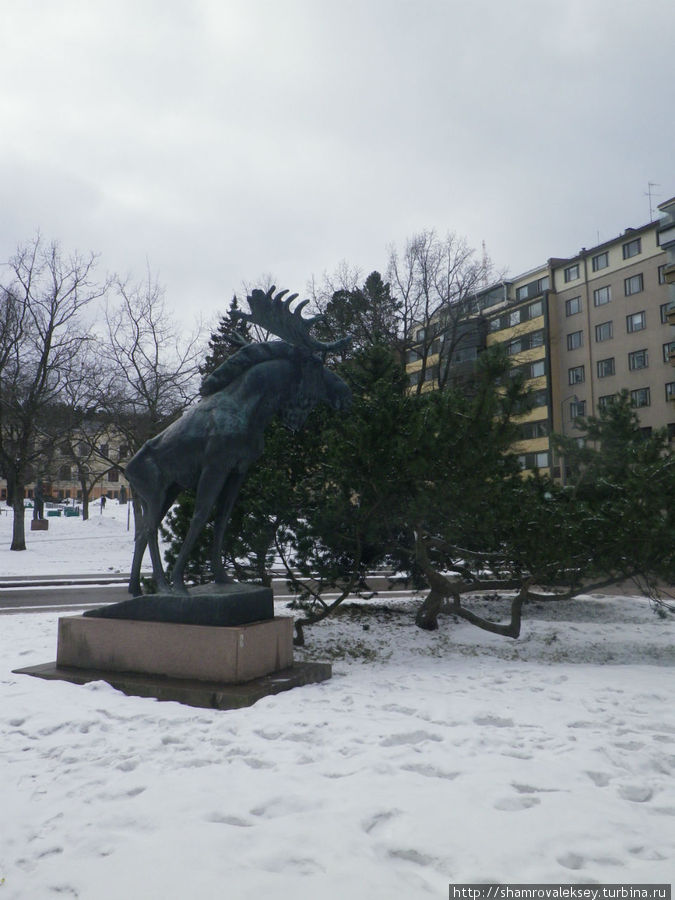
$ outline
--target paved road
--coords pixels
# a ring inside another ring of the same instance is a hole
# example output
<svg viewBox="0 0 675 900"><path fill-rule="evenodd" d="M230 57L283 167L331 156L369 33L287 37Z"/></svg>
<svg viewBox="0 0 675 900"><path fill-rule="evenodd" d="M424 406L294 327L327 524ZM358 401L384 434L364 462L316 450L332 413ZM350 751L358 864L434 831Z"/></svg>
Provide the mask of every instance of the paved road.
<svg viewBox="0 0 675 900"><path fill-rule="evenodd" d="M0 615L19 612L42 612L49 609L58 610L81 610L110 603L115 603L128 598L126 585L113 584L106 586L96 585L78 586L38 587L34 586L17 588L0 588Z"/></svg>
<svg viewBox="0 0 675 900"><path fill-rule="evenodd" d="M103 577L76 576L54 577L50 576L5 578L0 579L0 615L24 612L65 611L76 611L121 601L129 598L125 577L123 581L119 576ZM375 576L369 580L369 584L384 601L387 597L409 595L409 591L396 588L392 590L388 578ZM277 599L291 598L283 578L273 582L274 594ZM326 594L326 599L338 595Z"/></svg>

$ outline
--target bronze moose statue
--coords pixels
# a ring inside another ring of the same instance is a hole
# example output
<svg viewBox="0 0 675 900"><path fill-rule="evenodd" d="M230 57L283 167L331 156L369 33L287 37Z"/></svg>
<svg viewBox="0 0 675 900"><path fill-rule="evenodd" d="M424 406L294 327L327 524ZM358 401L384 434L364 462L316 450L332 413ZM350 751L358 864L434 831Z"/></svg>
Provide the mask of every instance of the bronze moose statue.
<svg viewBox="0 0 675 900"><path fill-rule="evenodd" d="M302 310L309 301L303 301L291 309L297 293L284 300L287 290L275 294L273 286L269 291L253 290L248 299L250 314L238 312L238 316L282 339L249 344L242 339L240 349L203 380L200 401L161 433L146 442L126 466L126 476L143 511L136 533L129 591L134 597L141 594L140 573L144 550L149 546L155 583L160 593L187 594L184 577L186 562L198 536L215 508L214 534L210 555L215 583L230 583L221 555L227 522L248 469L263 451L265 427L275 415L290 429L298 431L315 405L324 402L339 411L349 409L352 394L344 381L324 365L327 353L345 348L352 341L349 336L327 344L311 337L310 326L322 317L302 318ZM159 525L180 492L186 490L195 492L195 509L188 531L168 578L163 568L158 542Z"/></svg>

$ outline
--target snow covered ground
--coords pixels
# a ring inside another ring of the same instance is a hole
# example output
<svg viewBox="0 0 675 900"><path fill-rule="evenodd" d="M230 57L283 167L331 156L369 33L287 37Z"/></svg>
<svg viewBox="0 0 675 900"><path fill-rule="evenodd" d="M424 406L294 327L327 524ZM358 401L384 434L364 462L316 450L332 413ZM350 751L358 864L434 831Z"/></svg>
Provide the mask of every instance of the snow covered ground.
<svg viewBox="0 0 675 900"><path fill-rule="evenodd" d="M49 527L47 531L30 531L33 509L26 509L25 516L26 550L19 552L10 551L12 528L12 511L4 503L0 504L0 576L95 574L125 573L129 571L133 550L133 515L127 531L127 520L131 510L129 504L121 505L114 501L108 501L102 512L97 501L90 505L90 517L87 521L74 517L48 517Z"/></svg>
<svg viewBox="0 0 675 900"><path fill-rule="evenodd" d="M354 607L308 632L309 647L296 655L333 661L333 680L265 699L246 710L220 712L123 696L101 681L84 687L12 674L12 669L54 660L57 614L49 612L0 616L0 790L3 812L0 834L0 898L11 900L76 897L86 900L166 900L267 897L320 900L446 897L449 882L670 882L675 868L675 747L673 618L659 619L642 598L594 596L562 605L539 604L527 609L521 640L508 641L445 618L438 633L423 633L411 624L412 601L385 601L389 611ZM127 568L130 545L125 518L109 507L89 523L63 519L49 532L54 548L36 540L6 574L45 574L56 563L69 573Z"/></svg>

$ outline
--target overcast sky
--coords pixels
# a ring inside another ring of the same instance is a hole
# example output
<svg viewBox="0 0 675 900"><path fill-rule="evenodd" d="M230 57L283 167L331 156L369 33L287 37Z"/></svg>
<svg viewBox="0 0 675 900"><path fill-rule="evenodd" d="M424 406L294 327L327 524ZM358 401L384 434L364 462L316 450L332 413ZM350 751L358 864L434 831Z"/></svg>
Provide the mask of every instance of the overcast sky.
<svg viewBox="0 0 675 900"><path fill-rule="evenodd" d="M334 270L342 259L362 270L386 269L387 247L426 227L463 234L479 251L483 240L496 265L516 275L554 256L566 256L649 220L648 182L656 183L654 205L675 194L675 2L664 0L244 0L0 0L0 261L38 228L65 249L93 250L101 254L101 270L143 277L148 261L174 308L211 317L225 309L234 290L270 272L281 286L303 293L310 277Z"/></svg>

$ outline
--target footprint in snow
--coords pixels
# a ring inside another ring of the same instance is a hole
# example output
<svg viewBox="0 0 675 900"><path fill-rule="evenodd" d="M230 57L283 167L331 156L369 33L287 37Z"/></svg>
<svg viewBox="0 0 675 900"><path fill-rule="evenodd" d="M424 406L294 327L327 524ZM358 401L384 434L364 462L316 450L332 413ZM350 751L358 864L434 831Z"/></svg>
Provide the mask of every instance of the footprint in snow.
<svg viewBox="0 0 675 900"><path fill-rule="evenodd" d="M439 735L423 731L414 731L414 732L395 734L381 740L380 746L385 747L417 744L428 740L440 742L444 739Z"/></svg>
<svg viewBox="0 0 675 900"><path fill-rule="evenodd" d="M216 824L224 824L236 827L253 827L253 823L236 816L225 815L218 813L212 813L206 817L206 821Z"/></svg>
<svg viewBox="0 0 675 900"><path fill-rule="evenodd" d="M437 778L449 780L453 780L463 773L458 771L454 772L445 772L430 765L426 764L406 764L401 767L403 771L409 771L430 778Z"/></svg>
<svg viewBox="0 0 675 900"><path fill-rule="evenodd" d="M586 773L596 786L600 787L604 787L608 785L612 777L608 774L603 772L587 771Z"/></svg>
<svg viewBox="0 0 675 900"><path fill-rule="evenodd" d="M532 794L539 793L558 792L559 789L553 788L539 788L526 784L512 783L512 787L520 794Z"/></svg>
<svg viewBox="0 0 675 900"><path fill-rule="evenodd" d="M494 803L494 808L501 811L519 811L527 809L540 804L541 800L537 797L525 796L511 797L500 799Z"/></svg>
<svg viewBox="0 0 675 900"><path fill-rule="evenodd" d="M639 859L646 861L660 861L666 859L666 857L658 851L651 847L646 847L642 845L632 847L628 847L628 851Z"/></svg>
<svg viewBox="0 0 675 900"><path fill-rule="evenodd" d="M562 866L568 869L574 870L578 870L582 868L584 864L584 857L574 852L568 852L556 858L557 862Z"/></svg>
<svg viewBox="0 0 675 900"><path fill-rule="evenodd" d="M251 769L272 769L276 767L274 763L250 757L242 757L241 761Z"/></svg>
<svg viewBox="0 0 675 900"><path fill-rule="evenodd" d="M480 716L473 719L474 723L480 726L489 726L503 728L514 727L514 721L509 718L503 718L491 715L486 716Z"/></svg>
<svg viewBox="0 0 675 900"><path fill-rule="evenodd" d="M369 834L379 827L399 814L397 811L385 811L376 814L367 820L362 824L362 828L365 833Z"/></svg>
<svg viewBox="0 0 675 900"><path fill-rule="evenodd" d="M619 788L619 795L626 800L639 803L646 802L652 799L653 795L652 789L646 786L632 785L627 785Z"/></svg>

